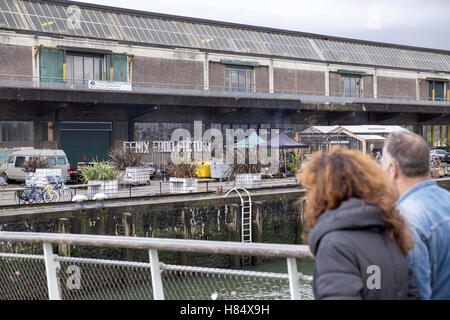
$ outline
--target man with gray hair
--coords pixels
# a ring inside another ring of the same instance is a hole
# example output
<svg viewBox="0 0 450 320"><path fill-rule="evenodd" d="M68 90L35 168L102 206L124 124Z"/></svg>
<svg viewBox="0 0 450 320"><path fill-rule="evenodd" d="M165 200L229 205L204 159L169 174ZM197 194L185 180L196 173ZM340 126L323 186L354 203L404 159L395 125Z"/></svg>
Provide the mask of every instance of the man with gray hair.
<svg viewBox="0 0 450 320"><path fill-rule="evenodd" d="M409 265L415 275L420 293L423 299L450 299L450 193L436 184L430 177L430 158L428 146L423 138L413 132L397 132L391 134L385 142L383 152L382 165L399 193L400 197L397 202L397 206L400 212L407 220L413 228L414 238L414 248L409 254L408 259Z"/></svg>

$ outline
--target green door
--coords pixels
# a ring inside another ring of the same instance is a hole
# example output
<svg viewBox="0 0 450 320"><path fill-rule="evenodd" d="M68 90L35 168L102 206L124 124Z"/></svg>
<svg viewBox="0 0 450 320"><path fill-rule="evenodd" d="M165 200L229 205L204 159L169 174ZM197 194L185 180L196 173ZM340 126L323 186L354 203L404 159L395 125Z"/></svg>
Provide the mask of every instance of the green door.
<svg viewBox="0 0 450 320"><path fill-rule="evenodd" d="M41 82L63 82L63 73L64 53L62 50L58 50L43 48L41 48L39 53L40 61L40 78Z"/></svg>
<svg viewBox="0 0 450 320"><path fill-rule="evenodd" d="M433 89L435 90L435 94L434 97L435 101L443 101L444 99L444 82L440 81L429 81L429 97L431 101L433 98Z"/></svg>
<svg viewBox="0 0 450 320"><path fill-rule="evenodd" d="M72 168L76 168L79 161L80 162L87 162L108 160L108 155L111 145L111 123L94 123L90 124L86 123L61 123L60 136L60 141L61 149L65 151Z"/></svg>
<svg viewBox="0 0 450 320"><path fill-rule="evenodd" d="M114 74L113 72L114 81L125 82L129 81L128 80L128 58L127 56L119 55L114 55L112 56L113 62ZM111 55L106 55L106 78L107 80L111 80L110 70L111 64Z"/></svg>

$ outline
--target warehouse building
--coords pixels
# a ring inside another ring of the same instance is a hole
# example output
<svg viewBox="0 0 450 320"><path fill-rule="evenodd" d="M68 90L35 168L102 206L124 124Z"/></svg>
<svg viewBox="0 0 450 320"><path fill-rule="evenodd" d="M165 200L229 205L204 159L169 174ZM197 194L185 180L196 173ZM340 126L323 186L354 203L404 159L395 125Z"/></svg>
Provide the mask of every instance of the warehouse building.
<svg viewBox="0 0 450 320"><path fill-rule="evenodd" d="M109 148L122 141L151 140L169 140L173 128L193 129L194 121L202 121L204 128L231 129L279 128L292 137L313 125L342 125L387 124L407 126L426 137L432 145L447 145L450 137L450 51L380 43L223 22L160 14L67 1L0 0L0 147L32 146L38 148L60 148L65 150L71 163L106 157Z"/></svg>

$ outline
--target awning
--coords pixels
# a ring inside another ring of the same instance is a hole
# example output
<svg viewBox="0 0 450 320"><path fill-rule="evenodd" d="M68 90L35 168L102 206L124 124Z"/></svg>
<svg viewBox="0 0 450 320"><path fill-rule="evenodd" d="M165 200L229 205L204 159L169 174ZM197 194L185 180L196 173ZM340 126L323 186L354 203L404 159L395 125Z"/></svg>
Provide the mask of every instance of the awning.
<svg viewBox="0 0 450 320"><path fill-rule="evenodd" d="M261 65L257 62L245 61L233 60L221 59L220 62L221 64L232 65L243 66L254 67L258 67Z"/></svg>
<svg viewBox="0 0 450 320"><path fill-rule="evenodd" d="M244 139L236 143L235 142L235 147L242 147L247 148L252 147L256 147L261 144L265 144L267 142L259 136L258 135L256 132L253 132L253 133Z"/></svg>
<svg viewBox="0 0 450 320"><path fill-rule="evenodd" d="M363 76L368 75L366 74L368 73L359 71L347 70L340 69L336 71L340 74L349 75L354 75Z"/></svg>
<svg viewBox="0 0 450 320"><path fill-rule="evenodd" d="M287 135L282 132L281 132L278 137L278 147L281 149L292 149L303 148L307 148L311 147L309 145L300 143L287 136ZM273 138L269 143L268 146L277 145L277 144L275 140L277 138Z"/></svg>

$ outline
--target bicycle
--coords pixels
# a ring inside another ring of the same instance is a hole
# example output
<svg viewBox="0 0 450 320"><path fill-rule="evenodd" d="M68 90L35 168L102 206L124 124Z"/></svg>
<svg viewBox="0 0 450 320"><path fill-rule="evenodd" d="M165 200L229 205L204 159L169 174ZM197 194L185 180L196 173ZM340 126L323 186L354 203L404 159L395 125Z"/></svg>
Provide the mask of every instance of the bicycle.
<svg viewBox="0 0 450 320"><path fill-rule="evenodd" d="M72 200L73 195L71 189L65 184L65 180L64 177L60 176L56 176L56 177L52 176L48 176L47 179L48 183L54 187L50 188L57 191L59 195L59 199L62 199L62 201L67 202L73 201Z"/></svg>
<svg viewBox="0 0 450 320"><path fill-rule="evenodd" d="M38 203L44 202L46 203L55 202L59 201L59 195L56 191L51 189L48 184L47 184L42 187L37 187L36 185L28 186L24 186L25 190L17 191L15 192L14 197L17 204L21 204Z"/></svg>

